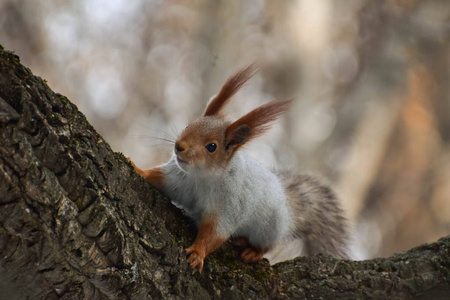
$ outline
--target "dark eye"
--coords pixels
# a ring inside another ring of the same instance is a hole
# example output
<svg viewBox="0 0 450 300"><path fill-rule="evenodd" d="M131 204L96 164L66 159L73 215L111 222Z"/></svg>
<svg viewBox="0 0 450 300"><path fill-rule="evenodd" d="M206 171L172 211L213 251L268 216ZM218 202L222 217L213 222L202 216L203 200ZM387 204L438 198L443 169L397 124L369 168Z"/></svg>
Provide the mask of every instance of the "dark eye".
<svg viewBox="0 0 450 300"><path fill-rule="evenodd" d="M205 147L209 152L213 152L217 149L217 145L215 143L211 143L205 146Z"/></svg>

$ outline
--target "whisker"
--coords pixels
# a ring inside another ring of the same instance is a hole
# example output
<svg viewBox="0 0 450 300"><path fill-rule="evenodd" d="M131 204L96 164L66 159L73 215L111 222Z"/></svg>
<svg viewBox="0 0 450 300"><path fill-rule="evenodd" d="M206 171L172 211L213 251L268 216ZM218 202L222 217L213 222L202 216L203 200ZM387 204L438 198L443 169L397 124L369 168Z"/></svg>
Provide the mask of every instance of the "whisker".
<svg viewBox="0 0 450 300"><path fill-rule="evenodd" d="M155 139L167 142L173 144L175 144L175 140L163 138L156 137L152 137Z"/></svg>
<svg viewBox="0 0 450 300"><path fill-rule="evenodd" d="M178 137L179 135L179 134L176 129L176 127L173 121L171 121L170 124L170 128L172 132L173 135L174 133L174 136Z"/></svg>
<svg viewBox="0 0 450 300"><path fill-rule="evenodd" d="M165 137L166 138L173 140L176 140L176 138L178 135L176 133L173 135L166 132L160 129L150 127L140 122L136 121L134 121L134 122L147 130L149 130L153 132L153 133L157 135L161 135Z"/></svg>
<svg viewBox="0 0 450 300"><path fill-rule="evenodd" d="M168 150L173 148L166 143L157 143L159 144L155 144L147 146L146 148L151 149Z"/></svg>
<svg viewBox="0 0 450 300"><path fill-rule="evenodd" d="M176 134L174 135L168 133L162 130L156 129L150 129L153 131L158 134L160 134L167 138L171 139L172 140L176 140L176 138L173 138L177 136Z"/></svg>
<svg viewBox="0 0 450 300"><path fill-rule="evenodd" d="M167 138L154 136L144 135L129 135L129 137L145 138L150 139L154 139L164 141L173 144L175 143L175 140Z"/></svg>

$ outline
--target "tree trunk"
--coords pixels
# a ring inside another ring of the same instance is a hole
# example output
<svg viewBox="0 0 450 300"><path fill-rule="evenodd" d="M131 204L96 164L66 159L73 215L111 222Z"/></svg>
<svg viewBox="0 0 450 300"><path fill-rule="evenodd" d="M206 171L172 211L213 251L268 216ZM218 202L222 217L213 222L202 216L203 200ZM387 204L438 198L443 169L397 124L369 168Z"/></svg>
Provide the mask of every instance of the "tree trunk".
<svg viewBox="0 0 450 300"><path fill-rule="evenodd" d="M303 257L273 266L266 261L251 265L240 262L236 250L229 243L206 259L204 273L198 274L187 264L184 250L194 239L195 229L181 212L137 175L122 154L115 153L67 98L52 91L43 80L21 65L18 56L1 48L0 56L0 299L202 299L218 298L227 299L387 299L447 299L450 294L450 237L387 258L362 261L337 260L327 256Z"/></svg>

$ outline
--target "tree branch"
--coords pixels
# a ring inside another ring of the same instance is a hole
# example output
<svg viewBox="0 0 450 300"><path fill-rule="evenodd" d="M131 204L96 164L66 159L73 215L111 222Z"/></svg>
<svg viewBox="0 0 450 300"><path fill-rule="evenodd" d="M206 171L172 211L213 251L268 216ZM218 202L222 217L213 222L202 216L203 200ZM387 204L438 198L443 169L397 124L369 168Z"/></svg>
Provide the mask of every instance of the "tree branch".
<svg viewBox="0 0 450 300"><path fill-rule="evenodd" d="M53 92L41 78L33 76L30 70L21 65L18 57L0 47L0 287L4 299L52 299L60 297L66 299L170 299L195 298L250 299L254 298L287 299L301 298L346 299L374 299L443 298L450 294L450 236L433 243L388 258L363 261L344 261L325 256L304 257L271 267L266 260L253 266L241 262L235 249L229 244L207 258L202 275L193 271L187 264L184 249L192 243L196 231L186 217L165 198L141 179L122 155L114 152L77 109L66 97Z"/></svg>

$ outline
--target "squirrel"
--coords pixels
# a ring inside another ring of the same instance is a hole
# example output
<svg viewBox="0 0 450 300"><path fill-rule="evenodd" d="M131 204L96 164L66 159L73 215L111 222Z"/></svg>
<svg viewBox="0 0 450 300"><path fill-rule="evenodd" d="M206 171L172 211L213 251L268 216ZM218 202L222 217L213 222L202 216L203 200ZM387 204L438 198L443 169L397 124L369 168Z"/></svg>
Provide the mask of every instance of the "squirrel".
<svg viewBox="0 0 450 300"><path fill-rule="evenodd" d="M345 218L335 195L331 189L310 176L297 174L288 171L278 172L271 171L241 151L243 146L269 129L271 124L281 116L289 107L293 100L269 102L255 109L235 121L231 121L223 114L223 108L237 91L255 74L257 68L254 64L241 69L229 77L217 95L210 100L202 116L189 124L181 133L175 142L173 155L167 163L147 170L140 169L130 160L137 173L153 186L168 196L175 205L183 209L196 223L198 231L195 241L186 251L188 264L202 272L205 257L217 249L230 238L237 244L244 248L240 256L246 262L257 262L276 248L284 248L285 243L294 240L301 240L303 247L299 254L310 255L318 253L328 254L338 258L347 258L348 231Z"/></svg>

